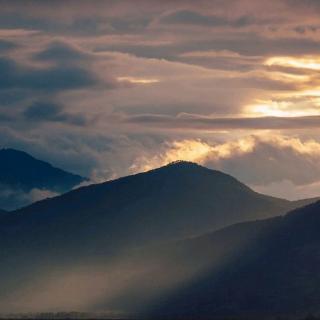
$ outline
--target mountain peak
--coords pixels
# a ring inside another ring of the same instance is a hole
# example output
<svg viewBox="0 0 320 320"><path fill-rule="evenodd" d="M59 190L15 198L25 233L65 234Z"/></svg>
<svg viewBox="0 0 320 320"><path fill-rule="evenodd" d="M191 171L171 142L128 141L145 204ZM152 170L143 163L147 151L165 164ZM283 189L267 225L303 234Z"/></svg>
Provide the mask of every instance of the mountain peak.
<svg viewBox="0 0 320 320"><path fill-rule="evenodd" d="M237 181L236 179L229 175L218 170L213 169L209 168L206 167L194 162L183 160L178 160L171 162L161 167L151 170L151 172L164 172L187 175L198 175L205 176L207 175L212 177L213 175L217 177L217 176L222 177L233 180L233 181Z"/></svg>
<svg viewBox="0 0 320 320"><path fill-rule="evenodd" d="M29 154L23 151L12 148L1 148L0 151L1 154L16 155L22 156L26 156L31 158L32 156Z"/></svg>
<svg viewBox="0 0 320 320"><path fill-rule="evenodd" d="M163 173L183 175L192 175L199 174L203 175L210 174L217 174L221 175L228 176L228 175L216 170L207 168L198 164L194 162L182 160L176 160L160 167L153 169L149 171L150 173L155 172L159 173Z"/></svg>
<svg viewBox="0 0 320 320"><path fill-rule="evenodd" d="M200 165L194 162L183 160L175 160L177 161L173 161L164 166L165 167L201 167Z"/></svg>

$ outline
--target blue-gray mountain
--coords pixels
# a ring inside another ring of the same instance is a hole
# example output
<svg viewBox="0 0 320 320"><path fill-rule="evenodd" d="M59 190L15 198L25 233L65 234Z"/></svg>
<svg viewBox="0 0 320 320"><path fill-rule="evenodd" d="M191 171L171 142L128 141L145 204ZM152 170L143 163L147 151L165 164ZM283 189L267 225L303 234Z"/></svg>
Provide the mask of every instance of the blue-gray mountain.
<svg viewBox="0 0 320 320"><path fill-rule="evenodd" d="M70 190L74 187L78 185L86 179L82 177L54 167L48 163L37 159L24 152L12 149L0 149L0 208L11 210L28 204L33 201L32 192L33 190L44 191L55 193L62 193ZM35 194L33 198L37 198Z"/></svg>
<svg viewBox="0 0 320 320"><path fill-rule="evenodd" d="M0 250L2 254L0 268L0 311L13 312L72 310L99 311L119 310L123 313L173 317L260 314L297 311L299 307L298 302L289 310L295 297L301 298L301 294L308 294L308 310L317 309L312 299L318 298L318 287L313 287L312 282L318 284L318 276L309 269L318 266L318 237L315 231L320 225L317 216L319 204L307 208L282 218L241 224L199 237L195 237L235 223L277 216L315 199L293 202L258 194L229 175L186 162L179 162L151 171L100 184L83 187L60 196L38 202L22 209L0 216ZM284 294L287 290L291 292L286 306ZM286 270L289 266L294 268L290 271Z"/></svg>

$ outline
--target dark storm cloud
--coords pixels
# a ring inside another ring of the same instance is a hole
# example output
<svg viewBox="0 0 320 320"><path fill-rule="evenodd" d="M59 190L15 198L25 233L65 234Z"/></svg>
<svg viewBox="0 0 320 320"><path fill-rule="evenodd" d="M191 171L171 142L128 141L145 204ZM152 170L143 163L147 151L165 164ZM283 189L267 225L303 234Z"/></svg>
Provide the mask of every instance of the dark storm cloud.
<svg viewBox="0 0 320 320"><path fill-rule="evenodd" d="M20 65L11 59L2 57L0 60L0 90L5 89L25 89L43 91L49 91L66 90L82 88L92 86L98 83L98 81L94 74L80 67L70 66L57 66L45 68L34 68Z"/></svg>
<svg viewBox="0 0 320 320"><path fill-rule="evenodd" d="M23 114L26 120L35 121L43 121L62 122L81 126L86 125L88 121L84 115L76 114L72 114L65 112L63 106L54 103L44 102L39 101L27 107Z"/></svg>

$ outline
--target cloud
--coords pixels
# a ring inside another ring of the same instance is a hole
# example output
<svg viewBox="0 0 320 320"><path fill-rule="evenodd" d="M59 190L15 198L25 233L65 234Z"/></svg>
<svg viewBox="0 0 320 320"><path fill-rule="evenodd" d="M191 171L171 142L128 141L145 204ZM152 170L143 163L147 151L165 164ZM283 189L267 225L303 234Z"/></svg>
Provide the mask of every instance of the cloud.
<svg viewBox="0 0 320 320"><path fill-rule="evenodd" d="M301 185L315 182L320 180L320 168L317 160L319 156L320 144L314 140L302 140L290 137L270 135L266 137L260 136L248 139L250 141L240 139L237 143L251 143L252 147L244 152L230 152L230 156L221 158L221 161L217 161L213 158L209 156L205 162L208 165L217 167L241 179L245 182L251 185L267 185L271 183L286 180L290 181L296 185Z"/></svg>
<svg viewBox="0 0 320 320"><path fill-rule="evenodd" d="M317 62L320 53L317 3L313 2L283 0L259 1L252 0L234 1L209 0L189 1L128 0L114 1L59 1L53 5L51 1L14 1L1 1L0 24L0 144L23 149L58 166L101 181L131 173L138 157L160 162L168 147L181 150L170 143L187 140L192 148L182 147L183 153L198 161L192 150L196 150L200 155L209 148L217 144L230 142L230 146L242 137L252 134L258 135L262 129L267 136L278 134L295 135L303 141L307 132L310 140L319 141L320 102L319 97L320 77L310 63ZM253 150L259 150L258 145L273 154L277 148L255 140ZM309 69L293 66L309 57ZM240 155L254 155L263 163L260 150ZM258 177L260 173L251 163L251 169ZM288 66L288 59L283 57L294 58ZM223 160L232 164L231 158Z"/></svg>
<svg viewBox="0 0 320 320"><path fill-rule="evenodd" d="M182 62L190 64L202 66L206 68L221 70L239 71L243 72L253 70L260 68L263 58L260 56L256 56L240 55L239 53L227 50L204 50L202 51L192 51L180 54L177 59Z"/></svg>
<svg viewBox="0 0 320 320"><path fill-rule="evenodd" d="M234 19L229 19L223 16L213 15L206 15L199 13L195 11L184 10L180 10L170 14L162 18L161 21L162 23L173 24L180 24L200 26L215 27L228 26L238 28L243 27L257 23L253 16L241 16Z"/></svg>
<svg viewBox="0 0 320 320"><path fill-rule="evenodd" d="M91 57L90 54L71 44L67 42L59 40L51 42L45 49L35 54L33 58L36 60L45 61L54 61L60 63L73 63L82 61L87 60Z"/></svg>
<svg viewBox="0 0 320 320"><path fill-rule="evenodd" d="M16 46L13 42L6 40L0 39L0 53L3 53L8 51L14 48L16 48Z"/></svg>
<svg viewBox="0 0 320 320"><path fill-rule="evenodd" d="M319 197L320 193L320 182L318 181L314 183L307 184L301 185L295 185L292 181L288 180L284 180L277 182L273 182L269 184L265 185L252 185L251 187L256 191L260 193L267 194L277 197L283 198L291 200L304 199L308 198Z"/></svg>
<svg viewBox="0 0 320 320"><path fill-rule="evenodd" d="M57 193L49 190L35 188L28 191L23 190L16 187L12 187L2 184L0 186L0 208L7 210L14 210L30 204L37 201L58 195Z"/></svg>
<svg viewBox="0 0 320 320"><path fill-rule="evenodd" d="M148 127L176 130L182 130L186 129L195 130L210 130L214 131L221 130L285 130L299 129L319 128L320 116L285 117L240 117L234 118L226 117L222 118L208 117L186 114L181 114L175 117L171 116L146 114L144 115L139 115L124 117L123 121L124 123L140 125Z"/></svg>
<svg viewBox="0 0 320 320"><path fill-rule="evenodd" d="M167 164L179 160L183 160L188 161L197 162L201 163L203 158L210 152L212 151L212 148L207 144L199 140L184 140L180 141L165 142L162 146L162 153L153 156L149 155L144 157L138 157L133 164L130 169L134 172L142 172L150 170Z"/></svg>
<svg viewBox="0 0 320 320"><path fill-rule="evenodd" d="M0 90L7 89L23 89L43 91L47 91L66 90L82 88L95 85L98 81L95 75L84 69L79 67L65 66L59 66L44 68L33 68L20 65L11 59L2 57L0 60Z"/></svg>
<svg viewBox="0 0 320 320"><path fill-rule="evenodd" d="M259 190L266 190L271 193L272 185L275 189L277 184L285 181L289 181L296 186L301 186L306 184L317 183L320 181L320 166L318 160L320 153L320 143L313 140L309 140L303 141L297 138L270 135L265 137L264 136L252 135L236 140L220 143L207 142L203 140L192 140L168 141L161 145L158 152L153 157L150 153L148 157L138 157L131 168L136 171L147 170L164 165L175 160L184 160L197 162L208 167L226 172L238 178L247 184L255 186Z"/></svg>
<svg viewBox="0 0 320 320"><path fill-rule="evenodd" d="M71 114L63 111L63 107L60 105L52 103L39 101L34 103L28 107L24 110L23 114L26 120L35 121L44 121L63 122L76 125L83 125L87 124L88 120L84 115L78 114Z"/></svg>
<svg viewBox="0 0 320 320"><path fill-rule="evenodd" d="M184 10L180 10L182 11L177 11L168 15L167 16L162 18L162 22L164 23L173 24L189 24L193 25L210 26L223 26L228 24L228 22L225 18L217 16L213 16L203 15L199 13L192 11Z"/></svg>

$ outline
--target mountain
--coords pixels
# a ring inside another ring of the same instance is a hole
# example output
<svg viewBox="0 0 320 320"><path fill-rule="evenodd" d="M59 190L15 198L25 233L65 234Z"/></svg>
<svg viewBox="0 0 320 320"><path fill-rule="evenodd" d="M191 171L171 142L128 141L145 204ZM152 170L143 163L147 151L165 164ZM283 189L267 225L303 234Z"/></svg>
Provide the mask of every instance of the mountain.
<svg viewBox="0 0 320 320"><path fill-rule="evenodd" d="M188 272L189 278L173 289L165 291L165 295L158 298L148 305L147 317L158 318L226 318L256 319L282 317L296 318L305 316L309 314L320 314L320 279L318 271L320 267L320 201L294 211L282 217L235 225L214 233L176 243L153 252L154 257L162 256L164 274L182 274ZM154 282L149 288L159 287L159 283L155 283L154 274L145 281ZM192 273L188 269L192 260ZM134 292L134 296L142 293ZM167 283L163 278L161 283ZM147 258L142 255L140 259Z"/></svg>
<svg viewBox="0 0 320 320"><path fill-rule="evenodd" d="M1 254L0 275L0 311L87 311L113 310L130 313L139 312L152 315L172 314L171 302L177 301L177 311L182 313L184 303L189 303L185 310L192 315L190 308L201 306L202 291L198 292L200 301L193 305L191 300L178 300L175 295L184 297L179 290L186 291L191 297L198 285L189 282L198 280L201 285L201 277L206 276L210 277L212 268L233 267L232 262L239 258L245 266L247 261L243 250L250 250L254 243L259 251L267 240L260 235L274 232L281 244L281 233L277 234L278 222L288 218L277 218L260 222L242 224L198 238L193 237L242 221L259 219L282 214L300 204L259 194L229 175L188 162L177 162L161 168L103 183L79 188L57 197L46 199L0 217L0 250ZM233 273L226 276L226 283ZM222 302L224 295L220 297L215 293ZM190 240L178 241L186 237Z"/></svg>
<svg viewBox="0 0 320 320"><path fill-rule="evenodd" d="M50 195L56 193L60 193L68 191L87 179L54 167L48 163L37 159L24 152L12 149L0 149L0 184L1 188L0 195L0 207L10 210L30 203L33 199L37 199L37 194L45 193L46 192Z"/></svg>
<svg viewBox="0 0 320 320"><path fill-rule="evenodd" d="M211 170L193 163L185 162L178 162L147 172L126 177L100 184L86 186L59 196L41 201L19 210L12 214L7 220L19 224L26 230L31 226L34 234L37 229L42 230L48 235L53 223L57 225L62 238L72 230L79 236L84 237L89 232L95 235L94 240L99 238L106 239L106 231L114 243L118 239L122 242L130 238L131 243L135 242L167 240L186 237L218 229L228 225L247 220L254 220L278 215L286 212L300 204L300 202L293 202L264 195L255 192L234 178L219 171Z"/></svg>

